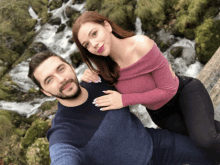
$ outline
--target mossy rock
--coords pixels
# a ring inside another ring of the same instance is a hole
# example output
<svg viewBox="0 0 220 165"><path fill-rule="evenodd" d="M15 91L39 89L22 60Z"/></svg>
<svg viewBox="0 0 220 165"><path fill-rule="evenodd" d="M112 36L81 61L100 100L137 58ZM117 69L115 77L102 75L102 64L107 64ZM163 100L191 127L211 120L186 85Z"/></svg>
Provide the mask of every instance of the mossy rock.
<svg viewBox="0 0 220 165"><path fill-rule="evenodd" d="M2 140L5 136L7 137L11 136L14 132L14 126L11 122L9 118L5 115L0 115L0 131L1 129L0 134L0 140Z"/></svg>
<svg viewBox="0 0 220 165"><path fill-rule="evenodd" d="M70 19L66 22L67 26L72 27L73 23L77 20L77 18L81 16L81 13L78 11L74 11L74 13L72 14Z"/></svg>
<svg viewBox="0 0 220 165"><path fill-rule="evenodd" d="M27 158L27 164L30 165L47 165L51 163L49 153L49 143L46 138L38 138L32 145L28 147L26 156Z"/></svg>
<svg viewBox="0 0 220 165"><path fill-rule="evenodd" d="M101 5L103 0L86 0L86 5L85 6L88 11L100 11L101 9Z"/></svg>
<svg viewBox="0 0 220 165"><path fill-rule="evenodd" d="M54 107L57 106L58 101L56 100L54 101L47 101L42 104L39 108L41 110L44 112L44 111L49 110Z"/></svg>
<svg viewBox="0 0 220 165"><path fill-rule="evenodd" d="M4 61L2 62L7 62L8 64L8 66L10 66L20 57L18 53L14 51L13 51L2 45L0 45L0 55L1 53L0 60Z"/></svg>
<svg viewBox="0 0 220 165"><path fill-rule="evenodd" d="M23 61L25 61L29 58L30 58L37 53L44 51L47 51L48 49L46 45L40 42L36 42L32 43L29 47L30 48L27 48L20 58L14 63L12 67L13 67L17 65Z"/></svg>
<svg viewBox="0 0 220 165"><path fill-rule="evenodd" d="M81 55L79 51L75 52L73 52L70 56L71 61L74 66L77 67L83 62Z"/></svg>
<svg viewBox="0 0 220 165"><path fill-rule="evenodd" d="M151 30L154 29L159 29L164 24L162 23L166 20L165 11L164 13L164 8L165 4L164 1L159 0L149 1L143 0L139 0L137 4L137 8L135 10L135 15L141 19L142 25L142 30L145 31Z"/></svg>
<svg viewBox="0 0 220 165"><path fill-rule="evenodd" d="M183 47L179 46L177 47L175 47L170 50L170 54L175 58L181 57L183 49Z"/></svg>
<svg viewBox="0 0 220 165"><path fill-rule="evenodd" d="M219 47L220 39L220 29L219 31L220 24L220 20L206 19L204 23L196 28L196 32L195 30L196 36L195 40L196 42L196 50L199 61L203 63L207 63L209 60L214 54Z"/></svg>
<svg viewBox="0 0 220 165"><path fill-rule="evenodd" d="M48 13L48 12L44 10L41 14L41 18L40 23L42 25L46 23L51 17L52 15L52 13Z"/></svg>
<svg viewBox="0 0 220 165"><path fill-rule="evenodd" d="M34 121L29 129L28 129L24 138L21 145L25 148L26 148L31 145L33 144L36 139L41 137L45 137L46 135L47 130L51 127L51 124L49 120L47 121L43 121L40 119L38 119Z"/></svg>
<svg viewBox="0 0 220 165"><path fill-rule="evenodd" d="M28 164L26 162L26 158L24 154L24 151L20 144L21 144L20 139L21 138L17 135L13 135L7 139L7 143L4 148L4 151L1 157L3 157L3 163L6 164L15 164L19 165L20 164L24 165Z"/></svg>
<svg viewBox="0 0 220 165"><path fill-rule="evenodd" d="M49 4L49 9L52 10L56 9L61 7L63 2L62 0L51 0Z"/></svg>

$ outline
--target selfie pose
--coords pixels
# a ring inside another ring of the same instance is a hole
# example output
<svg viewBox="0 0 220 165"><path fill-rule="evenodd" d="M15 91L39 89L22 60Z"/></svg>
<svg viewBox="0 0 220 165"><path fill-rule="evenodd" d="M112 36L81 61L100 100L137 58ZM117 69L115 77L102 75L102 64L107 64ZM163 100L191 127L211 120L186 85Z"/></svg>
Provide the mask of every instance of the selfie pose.
<svg viewBox="0 0 220 165"><path fill-rule="evenodd" d="M202 149L207 156L220 164L220 122L214 119L214 109L209 94L203 85L198 79L184 76L173 76L168 62L153 40L143 35L136 35L132 32L125 31L107 18L94 11L90 11L84 13L77 19L72 28L73 34L73 38L81 54L84 61L89 68L83 75L81 80L88 82L99 82L99 74L106 80L108 84L116 87L117 91L108 90L102 92L106 95L94 99L93 104L98 107L103 111L117 109L130 105L141 104L145 106L155 124L164 129L190 136L196 146ZM91 64L95 64L96 68Z"/></svg>

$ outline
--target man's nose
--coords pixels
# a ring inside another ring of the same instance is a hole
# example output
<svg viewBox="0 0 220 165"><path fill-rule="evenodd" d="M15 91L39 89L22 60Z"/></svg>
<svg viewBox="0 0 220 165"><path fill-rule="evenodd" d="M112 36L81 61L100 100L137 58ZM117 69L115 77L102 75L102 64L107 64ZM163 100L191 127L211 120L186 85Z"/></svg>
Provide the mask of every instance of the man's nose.
<svg viewBox="0 0 220 165"><path fill-rule="evenodd" d="M65 80L66 79L62 76L58 74L57 73L57 78L59 82L59 83L63 83Z"/></svg>

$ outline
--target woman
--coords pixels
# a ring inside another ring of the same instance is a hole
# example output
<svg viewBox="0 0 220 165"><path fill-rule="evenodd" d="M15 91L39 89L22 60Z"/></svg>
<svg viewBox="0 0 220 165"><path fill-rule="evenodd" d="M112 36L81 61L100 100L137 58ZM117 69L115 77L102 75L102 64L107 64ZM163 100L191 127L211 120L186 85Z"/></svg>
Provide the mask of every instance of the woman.
<svg viewBox="0 0 220 165"><path fill-rule="evenodd" d="M220 122L214 120L214 109L210 97L205 88L199 80L190 77L176 76L173 77L169 67L169 63L152 40L145 35L135 36L133 32L125 31L107 18L95 12L86 12L79 17L73 26L73 38L85 62L92 71L87 71L84 75L82 80L87 81L97 81L99 73L107 81L109 85L114 85L120 93L113 91L104 91L105 95L94 100L94 104L103 110L118 109L125 106L137 104L141 104L146 107L152 119L159 127L190 136L197 146L204 150L207 155L215 161L220 163ZM91 61L96 65L97 69L93 67Z"/></svg>

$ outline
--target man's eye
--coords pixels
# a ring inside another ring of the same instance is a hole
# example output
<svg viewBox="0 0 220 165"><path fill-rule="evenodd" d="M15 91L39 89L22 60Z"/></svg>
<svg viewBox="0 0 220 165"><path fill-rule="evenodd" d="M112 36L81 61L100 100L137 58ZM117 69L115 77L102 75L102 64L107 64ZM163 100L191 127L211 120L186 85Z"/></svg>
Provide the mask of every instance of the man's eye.
<svg viewBox="0 0 220 165"><path fill-rule="evenodd" d="M51 83L52 82L52 78L50 78L47 80L47 84Z"/></svg>
<svg viewBox="0 0 220 165"><path fill-rule="evenodd" d="M59 71L60 72L64 70L64 68L60 68Z"/></svg>

